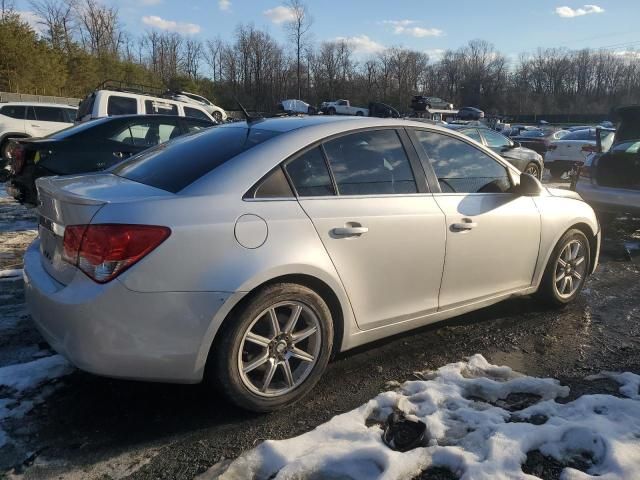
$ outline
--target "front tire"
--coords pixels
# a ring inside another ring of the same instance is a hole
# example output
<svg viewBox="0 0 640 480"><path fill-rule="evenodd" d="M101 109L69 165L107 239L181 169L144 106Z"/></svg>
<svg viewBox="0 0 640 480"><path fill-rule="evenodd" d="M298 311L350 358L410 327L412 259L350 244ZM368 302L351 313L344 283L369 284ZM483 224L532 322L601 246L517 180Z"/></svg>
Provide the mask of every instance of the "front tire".
<svg viewBox="0 0 640 480"><path fill-rule="evenodd" d="M336 113L336 109L332 107L330 107L327 111L328 115L335 115Z"/></svg>
<svg viewBox="0 0 640 480"><path fill-rule="evenodd" d="M590 247L588 239L583 232L577 229L571 229L565 233L557 244L552 253L544 273L538 293L541 299L552 306L563 306L573 301L578 295L583 287L589 272L590 258Z"/></svg>
<svg viewBox="0 0 640 480"><path fill-rule="evenodd" d="M330 311L323 299L313 290L297 284L281 283L268 286L253 295L243 307L226 321L213 348L212 355L214 362L215 382L229 400L241 407L255 412L269 412L297 402L313 388L320 378L327 365L333 344L333 325Z"/></svg>
<svg viewBox="0 0 640 480"><path fill-rule="evenodd" d="M356 114L354 115L359 116L364 116L364 115L363 111L356 111Z"/></svg>
<svg viewBox="0 0 640 480"><path fill-rule="evenodd" d="M540 180L542 179L541 169L539 165L538 164L534 162L530 162L530 163L526 165L524 172L529 174Z"/></svg>
<svg viewBox="0 0 640 480"><path fill-rule="evenodd" d="M552 179L556 180L560 180L563 174L567 171L565 167L558 165L551 165L549 168Z"/></svg>

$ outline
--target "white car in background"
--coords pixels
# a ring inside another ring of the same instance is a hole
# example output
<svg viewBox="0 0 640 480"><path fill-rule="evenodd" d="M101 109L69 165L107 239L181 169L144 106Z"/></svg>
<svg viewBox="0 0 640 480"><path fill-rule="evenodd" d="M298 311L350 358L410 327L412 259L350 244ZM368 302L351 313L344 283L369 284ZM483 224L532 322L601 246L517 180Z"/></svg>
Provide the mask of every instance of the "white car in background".
<svg viewBox="0 0 640 480"><path fill-rule="evenodd" d="M558 140L554 140L548 145L544 160L545 167L549 169L553 177L559 178L565 173L571 171L575 166L584 164L586 157L597 150L596 128L589 128L570 132ZM613 141L613 131L603 137L603 146L607 151Z"/></svg>
<svg viewBox="0 0 640 480"><path fill-rule="evenodd" d="M43 137L60 130L72 126L76 116L77 107L67 105L48 103L11 102L0 104L0 167L9 157L9 147L13 138Z"/></svg>
<svg viewBox="0 0 640 480"><path fill-rule="evenodd" d="M306 102L298 99L288 99L286 100L282 100L277 106L278 110L288 113L313 114L317 113L317 109Z"/></svg>
<svg viewBox="0 0 640 480"><path fill-rule="evenodd" d="M188 92L178 91L180 92L171 92L167 94L167 97L185 103L192 103L202 107L219 123L226 121L227 117L226 111L212 103L211 101L202 96Z"/></svg>

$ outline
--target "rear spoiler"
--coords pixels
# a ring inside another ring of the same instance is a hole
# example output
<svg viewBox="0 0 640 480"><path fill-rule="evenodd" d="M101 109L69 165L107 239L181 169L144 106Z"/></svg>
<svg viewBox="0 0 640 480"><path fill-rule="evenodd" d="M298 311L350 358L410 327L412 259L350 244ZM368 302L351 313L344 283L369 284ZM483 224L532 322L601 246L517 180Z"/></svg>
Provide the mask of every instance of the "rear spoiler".
<svg viewBox="0 0 640 480"><path fill-rule="evenodd" d="M38 191L39 198L43 198L42 193L46 193L49 197L69 203L83 205L91 205L96 206L103 205L107 202L76 194L66 189L66 187L72 187L77 177L73 176L60 177L54 176L52 177L43 177L36 179L36 187ZM87 177L86 174L82 177L85 182ZM104 176L100 175L101 179L104 180Z"/></svg>

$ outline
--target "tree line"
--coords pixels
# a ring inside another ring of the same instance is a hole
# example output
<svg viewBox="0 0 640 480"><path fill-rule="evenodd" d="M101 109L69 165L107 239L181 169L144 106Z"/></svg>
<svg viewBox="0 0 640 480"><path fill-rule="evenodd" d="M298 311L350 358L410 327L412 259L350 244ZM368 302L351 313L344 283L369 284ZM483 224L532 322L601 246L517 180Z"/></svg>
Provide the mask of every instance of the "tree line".
<svg viewBox="0 0 640 480"><path fill-rule="evenodd" d="M236 109L236 98L250 109L268 111L284 98L301 98L314 105L326 100L348 98L355 104L365 105L370 101L382 101L406 112L412 95L423 94L441 97L458 106L475 106L491 113L511 114L604 113L619 105L638 102L640 98L640 54L597 50L541 49L511 61L490 43L483 40L473 40L455 50L447 50L438 58L430 58L427 53L401 47L391 47L367 56L357 55L355 47L348 39L318 42L311 41L312 19L302 0L290 0L286 5L293 14L286 24L287 46L280 43L269 33L249 23L238 25L231 37L205 40L173 32L151 30L134 37L121 26L118 9L96 0L31 0L31 9L37 15L38 33L18 15L6 1L2 0L0 15L0 89L29 93L82 97L107 78L174 89L184 89L205 95L225 108Z"/></svg>

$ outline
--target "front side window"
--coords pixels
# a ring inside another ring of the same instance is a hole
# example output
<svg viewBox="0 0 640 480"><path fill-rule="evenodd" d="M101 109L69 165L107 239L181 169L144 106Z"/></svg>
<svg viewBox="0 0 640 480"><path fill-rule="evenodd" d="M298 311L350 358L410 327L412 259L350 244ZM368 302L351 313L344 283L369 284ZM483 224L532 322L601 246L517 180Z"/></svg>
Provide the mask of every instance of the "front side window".
<svg viewBox="0 0 640 480"><path fill-rule="evenodd" d="M320 147L316 147L302 154L286 164L285 168L299 196L303 197L314 196L331 196L335 195L330 175Z"/></svg>
<svg viewBox="0 0 640 480"><path fill-rule="evenodd" d="M214 124L208 119L204 121L192 118L188 118L184 120L187 131L190 133L196 132L204 129L209 128Z"/></svg>
<svg viewBox="0 0 640 480"><path fill-rule="evenodd" d="M427 155L437 177L442 193L503 193L509 191L511 186L507 169L498 162L477 148L459 139L439 133L417 130L416 134L417 138Z"/></svg>
<svg viewBox="0 0 640 480"><path fill-rule="evenodd" d="M7 105L0 108L0 114L11 118L23 120L25 118L26 108L25 106L15 105Z"/></svg>
<svg viewBox="0 0 640 480"><path fill-rule="evenodd" d="M334 176L339 195L410 194L418 191L409 160L396 130L383 130L359 132L339 137L324 144L325 150L329 164Z"/></svg>
<svg viewBox="0 0 640 480"><path fill-rule="evenodd" d="M490 148L502 148L511 145L511 142L507 138L500 134L496 132L489 130L483 130L482 133L487 143Z"/></svg>
<svg viewBox="0 0 640 480"><path fill-rule="evenodd" d="M112 95L108 97L107 110L107 115L111 116L118 115L137 114L137 101L135 98Z"/></svg>
<svg viewBox="0 0 640 480"><path fill-rule="evenodd" d="M184 107L185 116L210 121L210 119L203 111L196 108L188 107Z"/></svg>

